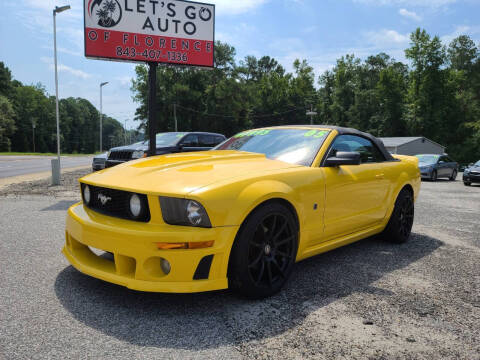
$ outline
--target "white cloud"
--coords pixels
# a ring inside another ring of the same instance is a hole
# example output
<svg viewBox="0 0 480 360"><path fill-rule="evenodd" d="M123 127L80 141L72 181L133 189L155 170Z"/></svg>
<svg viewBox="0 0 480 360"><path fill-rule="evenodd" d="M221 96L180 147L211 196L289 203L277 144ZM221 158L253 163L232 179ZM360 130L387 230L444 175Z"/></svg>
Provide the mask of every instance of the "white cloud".
<svg viewBox="0 0 480 360"><path fill-rule="evenodd" d="M92 75L85 72L81 70L73 68L69 66L60 63L56 65L59 73L60 72L68 73L75 76L83 79L87 79L92 77ZM54 71L54 63L52 58L48 57L41 57L40 60L45 63L48 64L50 69Z"/></svg>
<svg viewBox="0 0 480 360"><path fill-rule="evenodd" d="M416 21L421 21L422 19L421 17L414 12L413 11L409 11L406 9L403 8L399 10L399 14L404 17L412 19Z"/></svg>
<svg viewBox="0 0 480 360"><path fill-rule="evenodd" d="M475 43L479 43L480 41L480 26L469 26L464 25L460 26L457 26L453 32L452 33L441 36L441 40L445 45L449 45L450 42L457 37L461 35L466 35L470 36Z"/></svg>
<svg viewBox="0 0 480 360"><path fill-rule="evenodd" d="M225 14L230 15L236 15L253 11L268 2L270 0L212 0L211 2L216 5L216 14L219 15Z"/></svg>
<svg viewBox="0 0 480 360"><path fill-rule="evenodd" d="M409 34L401 34L394 30L383 29L379 31L371 31L365 33L365 38L369 44L378 48L395 48L399 46L403 46L409 43Z"/></svg>

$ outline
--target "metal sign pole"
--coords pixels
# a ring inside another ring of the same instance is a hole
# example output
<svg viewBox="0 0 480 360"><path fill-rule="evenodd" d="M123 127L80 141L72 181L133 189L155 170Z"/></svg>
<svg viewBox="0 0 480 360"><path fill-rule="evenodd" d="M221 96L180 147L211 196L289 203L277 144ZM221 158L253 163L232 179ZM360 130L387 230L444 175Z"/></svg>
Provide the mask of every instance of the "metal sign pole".
<svg viewBox="0 0 480 360"><path fill-rule="evenodd" d="M156 72L157 68L157 62L149 62L149 91L148 114L148 119L149 141L149 156L154 156L156 153L156 80L157 76Z"/></svg>

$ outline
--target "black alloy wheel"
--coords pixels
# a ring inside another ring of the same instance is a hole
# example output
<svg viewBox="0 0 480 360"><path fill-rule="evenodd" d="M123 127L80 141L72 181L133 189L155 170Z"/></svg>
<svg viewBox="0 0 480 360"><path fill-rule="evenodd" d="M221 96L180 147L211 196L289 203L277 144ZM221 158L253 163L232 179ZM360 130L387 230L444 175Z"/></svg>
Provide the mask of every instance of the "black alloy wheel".
<svg viewBox="0 0 480 360"><path fill-rule="evenodd" d="M452 174L449 180L451 181L455 181L457 177L457 170L454 170L452 173Z"/></svg>
<svg viewBox="0 0 480 360"><path fill-rule="evenodd" d="M394 243L405 243L410 237L414 219L414 202L413 197L410 191L404 188L400 193L396 201L395 206L390 219L383 233L383 237L387 240Z"/></svg>
<svg viewBox="0 0 480 360"><path fill-rule="evenodd" d="M264 298L274 294L280 290L290 275L294 264L297 251L298 235L298 230L291 212L281 204L272 203L259 208L247 218L235 241L230 260L229 273L230 286L243 295L252 298Z"/></svg>
<svg viewBox="0 0 480 360"><path fill-rule="evenodd" d="M435 181L433 182L437 181L437 175L438 177L437 172L436 170L433 170L431 174L431 181Z"/></svg>

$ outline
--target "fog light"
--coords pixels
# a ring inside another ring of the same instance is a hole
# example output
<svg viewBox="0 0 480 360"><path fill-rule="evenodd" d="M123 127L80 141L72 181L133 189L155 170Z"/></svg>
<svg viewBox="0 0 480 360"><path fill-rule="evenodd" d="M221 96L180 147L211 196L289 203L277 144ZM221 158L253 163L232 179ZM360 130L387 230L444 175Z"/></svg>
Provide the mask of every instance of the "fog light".
<svg viewBox="0 0 480 360"><path fill-rule="evenodd" d="M135 217L136 218L140 216L142 211L142 204L140 198L137 194L133 194L130 198L130 211L134 218Z"/></svg>
<svg viewBox="0 0 480 360"><path fill-rule="evenodd" d="M169 274L171 270L171 266L168 260L161 258L160 264L161 266L161 268L165 275L167 275Z"/></svg>

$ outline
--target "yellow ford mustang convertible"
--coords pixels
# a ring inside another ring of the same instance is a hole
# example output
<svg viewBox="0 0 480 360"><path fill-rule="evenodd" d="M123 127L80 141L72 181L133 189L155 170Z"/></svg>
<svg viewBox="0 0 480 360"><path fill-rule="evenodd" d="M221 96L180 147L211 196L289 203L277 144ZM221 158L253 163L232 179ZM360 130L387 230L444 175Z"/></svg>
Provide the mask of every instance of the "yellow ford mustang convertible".
<svg viewBox="0 0 480 360"><path fill-rule="evenodd" d="M353 129L325 126L284 126L246 131L229 139L211 151L163 155L130 162L80 178L82 202L74 205L68 211L64 255L73 266L85 274L135 290L157 292L198 292L231 288L248 297L257 298L269 296L280 290L291 274L295 262L379 233L388 241L401 244L409 238L414 218L414 203L420 188L418 161L415 157L390 156L380 141L371 135Z"/></svg>

